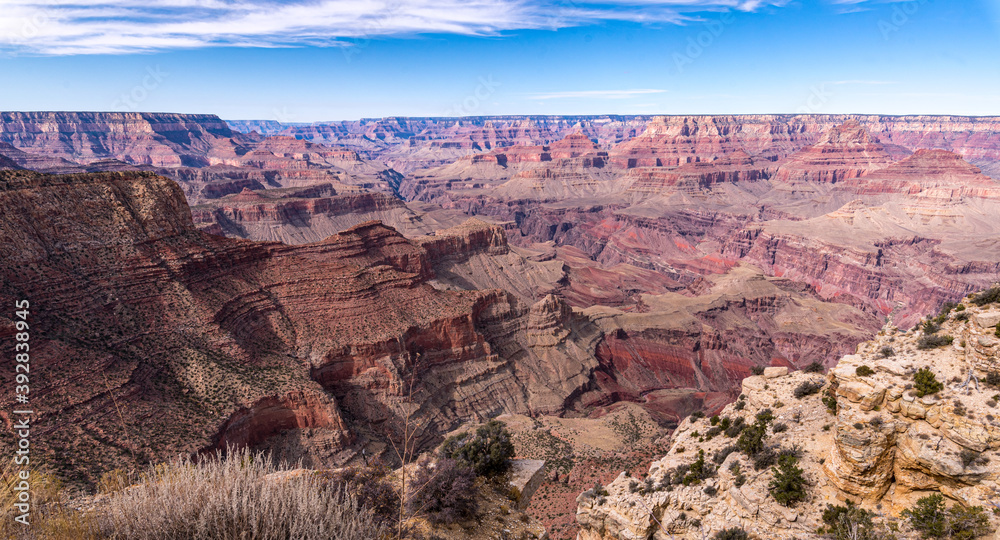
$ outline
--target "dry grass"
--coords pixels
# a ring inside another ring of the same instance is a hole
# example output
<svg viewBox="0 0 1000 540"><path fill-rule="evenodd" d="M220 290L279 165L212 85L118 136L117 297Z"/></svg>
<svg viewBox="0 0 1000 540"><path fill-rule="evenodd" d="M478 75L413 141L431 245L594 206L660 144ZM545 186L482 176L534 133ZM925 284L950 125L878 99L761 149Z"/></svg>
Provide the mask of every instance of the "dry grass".
<svg viewBox="0 0 1000 540"><path fill-rule="evenodd" d="M99 515L100 529L111 540L285 540L291 538L305 540L361 540L385 536L388 531L374 523L370 511L358 505L357 501L340 486L326 483L312 474L291 475L284 478L267 477L281 470L262 455L243 451L224 458L219 457L196 463L184 460L148 471L138 485L113 493L103 505Z"/></svg>
<svg viewBox="0 0 1000 540"><path fill-rule="evenodd" d="M21 470L15 467L12 460L5 460L0 467L0 537L21 540L99 540L103 537L96 534L96 525L93 519L65 505L61 483L53 476L37 471L29 471L31 504L29 516L30 525L26 526L14 520L21 513L14 506L19 493L15 488L19 482L18 474Z"/></svg>
<svg viewBox="0 0 1000 540"><path fill-rule="evenodd" d="M0 538L23 540L364 540L390 537L392 532L386 524L378 524L370 510L364 507L340 483L331 483L311 473L275 475L284 471L261 454L241 451L226 457L218 456L195 463L187 459L156 466L138 477L138 484L125 487L129 475L116 471L102 479L102 495L91 512L80 512L65 505L59 484L49 476L33 473L31 527L14 522L17 474L10 463L0 467L0 503L2 507Z"/></svg>

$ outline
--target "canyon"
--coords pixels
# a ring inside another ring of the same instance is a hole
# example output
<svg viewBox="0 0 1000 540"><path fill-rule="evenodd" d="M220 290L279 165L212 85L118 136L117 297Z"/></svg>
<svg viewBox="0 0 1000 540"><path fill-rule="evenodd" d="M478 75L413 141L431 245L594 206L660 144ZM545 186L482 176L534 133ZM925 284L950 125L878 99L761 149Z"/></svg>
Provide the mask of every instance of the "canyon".
<svg viewBox="0 0 1000 540"><path fill-rule="evenodd" d="M816 361L831 367L878 331L887 316L903 329L942 304L1000 281L1000 181L1000 118L817 115L392 118L302 125L164 113L7 113L0 113L0 193L3 197L1 301L28 298L36 308L39 426L46 458L65 479L90 485L116 463L143 464L177 452L207 452L230 444L272 449L281 456L319 465L348 463L376 453L391 459L391 447L409 418L420 419L420 447L430 448L450 429L501 414L599 418L624 402L639 404L655 422L670 429L695 410L719 411L738 395L755 365L797 369ZM13 322L0 317L0 334L7 335Z"/></svg>

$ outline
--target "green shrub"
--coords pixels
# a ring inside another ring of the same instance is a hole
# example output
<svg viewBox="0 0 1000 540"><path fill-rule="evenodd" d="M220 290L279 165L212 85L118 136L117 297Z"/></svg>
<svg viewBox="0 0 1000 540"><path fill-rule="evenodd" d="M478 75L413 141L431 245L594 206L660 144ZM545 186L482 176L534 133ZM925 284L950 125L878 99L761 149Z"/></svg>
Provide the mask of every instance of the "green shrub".
<svg viewBox="0 0 1000 540"><path fill-rule="evenodd" d="M823 532L830 536L835 540L877 540L884 537L878 534L872 520L874 513L862 509L855 505L852 501L848 500L845 506L834 506L828 504L822 515L822 519L825 526Z"/></svg>
<svg viewBox="0 0 1000 540"><path fill-rule="evenodd" d="M486 424L479 427L471 438L466 434L450 437L445 441L442 447L442 453L445 458L453 459L472 468L477 475L490 477L505 473L509 470L515 450L510 433L502 422L495 420L491 420Z"/></svg>
<svg viewBox="0 0 1000 540"><path fill-rule="evenodd" d="M1000 302L1000 286L995 286L990 289L978 294L973 295L971 299L972 303L978 306L984 306L988 304Z"/></svg>
<svg viewBox="0 0 1000 540"><path fill-rule="evenodd" d="M940 329L940 325L936 323L932 320L928 319L922 324L921 328L925 335L931 335L937 333Z"/></svg>
<svg viewBox="0 0 1000 540"><path fill-rule="evenodd" d="M721 418L717 415L713 415L710 419L710 425L713 426L717 426Z"/></svg>
<svg viewBox="0 0 1000 540"><path fill-rule="evenodd" d="M976 506L967 508L960 505L956 505L946 510L943 496L939 494L934 494L918 500L914 507L903 511L902 516L908 519L911 526L920 534L921 538L932 539L947 538L965 540L971 540L990 532L989 521L982 507Z"/></svg>
<svg viewBox="0 0 1000 540"><path fill-rule="evenodd" d="M698 420L705 417L704 411L698 410L693 412L690 415L691 420L694 421Z"/></svg>
<svg viewBox="0 0 1000 540"><path fill-rule="evenodd" d="M686 486L699 483L703 480L710 478L715 475L716 471L714 466L706 463L704 450L699 449L698 456L694 462L688 467L687 472L683 478L682 483Z"/></svg>
<svg viewBox="0 0 1000 540"><path fill-rule="evenodd" d="M935 394L944 388L943 384L939 382L929 368L923 367L916 372L914 377L916 394L919 397Z"/></svg>
<svg viewBox="0 0 1000 540"><path fill-rule="evenodd" d="M765 367L756 365L751 367L751 374L756 376L763 375Z"/></svg>
<svg viewBox="0 0 1000 540"><path fill-rule="evenodd" d="M879 352L880 356L884 358L893 357L895 353L894 349L890 346L886 345L881 348Z"/></svg>
<svg viewBox="0 0 1000 540"><path fill-rule="evenodd" d="M838 406L836 397L830 394L828 394L822 398L822 401L826 406L829 413L835 415L837 414Z"/></svg>
<svg viewBox="0 0 1000 540"><path fill-rule="evenodd" d="M767 432L768 426L773 418L768 408L757 414L757 420L751 425L742 430L736 444L740 451L749 456L753 456L760 452L764 447L763 443Z"/></svg>
<svg viewBox="0 0 1000 540"><path fill-rule="evenodd" d="M857 367L855 371L857 376L865 377L873 375L875 372L873 369L866 365L862 365Z"/></svg>
<svg viewBox="0 0 1000 540"><path fill-rule="evenodd" d="M718 532L713 536L713 540L749 540L749 535L745 530L739 527L734 527L728 529L722 530Z"/></svg>
<svg viewBox="0 0 1000 540"><path fill-rule="evenodd" d="M949 532L953 540L970 540L988 534L991 530L988 518L983 508L979 506L975 506L966 508L960 505L955 505L948 511L949 515L948 526Z"/></svg>
<svg viewBox="0 0 1000 540"><path fill-rule="evenodd" d="M946 346L952 344L954 340L953 336L924 335L917 341L917 348L923 350L931 349Z"/></svg>
<svg viewBox="0 0 1000 540"><path fill-rule="evenodd" d="M407 498L407 510L414 515L425 515L429 521L435 523L450 524L460 521L465 521L475 517L478 510L478 494L475 482L475 473L472 467L448 458L439 460L435 463L430 460L425 460L419 463L411 484L412 489Z"/></svg>
<svg viewBox="0 0 1000 540"><path fill-rule="evenodd" d="M903 510L901 515L907 519L912 527L924 538L945 538L947 529L947 513L942 495L934 494L926 497L919 499L913 508Z"/></svg>
<svg viewBox="0 0 1000 540"><path fill-rule="evenodd" d="M804 381L797 386L794 391L793 394L796 398L801 399L809 395L818 393L824 385L824 382L820 380L814 380L810 381Z"/></svg>
<svg viewBox="0 0 1000 540"><path fill-rule="evenodd" d="M730 438L739 436L746 427L745 420L741 417L737 417L724 431L725 435Z"/></svg>
<svg viewBox="0 0 1000 540"><path fill-rule="evenodd" d="M772 433L781 433L788 430L788 428L787 424L783 423L775 423L772 427Z"/></svg>
<svg viewBox="0 0 1000 540"><path fill-rule="evenodd" d="M805 487L805 480L802 475L804 471L796 466L797 460L794 456L787 455L779 457L778 466L772 469L774 477L769 484L770 492L777 502L785 506L790 506L797 502L804 500L806 496Z"/></svg>
<svg viewBox="0 0 1000 540"><path fill-rule="evenodd" d="M816 373L821 374L825 372L825 367L820 362L814 361L807 366L802 370L807 373Z"/></svg>

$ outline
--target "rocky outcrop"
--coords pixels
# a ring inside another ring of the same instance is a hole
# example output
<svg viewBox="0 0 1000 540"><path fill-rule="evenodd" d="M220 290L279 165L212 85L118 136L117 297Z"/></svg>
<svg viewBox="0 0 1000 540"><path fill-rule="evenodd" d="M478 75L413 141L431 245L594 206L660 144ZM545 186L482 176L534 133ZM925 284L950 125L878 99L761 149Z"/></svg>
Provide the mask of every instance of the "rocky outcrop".
<svg viewBox="0 0 1000 540"><path fill-rule="evenodd" d="M350 443L335 408L364 429L355 436L370 438L393 433L407 408L419 402L428 441L462 421L529 409L529 395L547 398L544 410L557 410L575 388L564 389L562 380L541 382L537 392L517 370L537 370L522 344L528 309L501 291L440 291L427 283L434 274L428 251L377 222L364 223L319 242L297 246L226 239L198 232L178 186L166 178L136 172L52 177L17 171L1 173L0 201L6 209L1 226L0 296L6 303L26 297L33 306L33 367L41 375L32 389L50 397L37 403L37 450L78 460L66 472L83 481L128 459L155 460L217 444L264 444L287 426L301 435L302 455L319 456L305 444L310 436L330 452ZM334 396L337 406L309 396ZM11 400L13 378L2 381Z"/></svg>
<svg viewBox="0 0 1000 540"><path fill-rule="evenodd" d="M944 205L967 198L978 199L1000 199L1000 183L984 174L976 167L967 162L959 155L943 150L933 150L919 149L911 156L890 166L869 175L865 179L849 180L844 183L857 193L863 195L900 194L910 196L931 204Z"/></svg>
<svg viewBox="0 0 1000 540"><path fill-rule="evenodd" d="M349 186L338 186L329 183L300 188L291 188L253 191L245 187L240 193L208 201L192 208L194 221L200 229L218 235L262 241L278 241L289 244L298 244L316 242L364 222L377 220L409 237L423 236L441 228L461 223L466 217L438 210L425 210L410 206L394 196L380 192L355 191Z"/></svg>
<svg viewBox="0 0 1000 540"><path fill-rule="evenodd" d="M294 187L333 181L393 193L398 183L398 173L384 166L363 161L353 150L333 148L289 137L265 137L244 135L233 131L216 116L159 113L63 112L0 112L0 144L7 144L27 155L24 167L45 172L64 173L105 170L122 170L122 165L138 168L150 168L181 183L189 200L196 202L240 192L243 188Z"/></svg>
<svg viewBox="0 0 1000 540"><path fill-rule="evenodd" d="M517 491L516 507L520 510L526 509L535 493L544 480L545 470L545 461L528 459L517 459L511 461L511 469L509 473L509 485Z"/></svg>
<svg viewBox="0 0 1000 540"><path fill-rule="evenodd" d="M851 500L874 512L878 521L891 520L921 497L938 491L952 504L989 507L996 491L996 468L991 451L1000 447L999 431L992 413L992 391L979 385L986 374L997 369L996 359L968 346L994 331L983 324L1000 319L1000 304L979 308L965 301L963 311L951 312L939 333L955 336L954 343L940 348L918 348L921 330L903 332L888 324L874 340L860 344L855 354L845 356L827 376L797 372L787 375L775 372L743 380L743 397L718 413L726 425L741 417L749 425L764 408L776 417L764 442L775 450L797 448L808 492L806 499L791 507L779 506L770 493L770 469L758 470L740 450L719 451L735 442L706 419L685 419L671 438L667 456L651 465L646 478L631 478L624 473L600 490L590 490L579 496L577 516L581 540L660 538L672 533L675 538L700 538L731 527L742 527L755 539L816 538L825 506ZM918 368L929 368L944 385L940 392L918 397L912 387L913 375ZM688 466L703 455L711 473L694 482L678 482L677 466ZM817 393L802 393L807 382L821 387ZM904 521L898 523L904 535L912 534Z"/></svg>
<svg viewBox="0 0 1000 540"><path fill-rule="evenodd" d="M420 246L425 249L433 260L441 261L451 258L463 259L477 253L485 253L497 255L502 255L508 252L507 240L502 228L473 218L458 226L437 231L432 235L416 239Z"/></svg>
<svg viewBox="0 0 1000 540"><path fill-rule="evenodd" d="M302 460L304 465L334 464L353 455L348 449L356 438L349 430L334 399L322 393L314 392L295 391L282 396L268 396L236 411L223 423L210 446L200 451L204 453L235 450L245 448L267 448L274 459L281 461Z"/></svg>
<svg viewBox="0 0 1000 540"><path fill-rule="evenodd" d="M653 167L635 167L626 172L630 191L645 193L667 194L680 191L694 194L706 190L710 190L717 184L728 183L757 182L770 178L774 171L772 162L755 160L740 149L732 154L712 161L697 161L682 164L675 168Z"/></svg>
<svg viewBox="0 0 1000 540"><path fill-rule="evenodd" d="M852 120L828 130L817 143L793 155L778 168L774 176L775 181L788 183L803 182L827 183L831 184L861 177L891 164L894 160L859 122Z"/></svg>

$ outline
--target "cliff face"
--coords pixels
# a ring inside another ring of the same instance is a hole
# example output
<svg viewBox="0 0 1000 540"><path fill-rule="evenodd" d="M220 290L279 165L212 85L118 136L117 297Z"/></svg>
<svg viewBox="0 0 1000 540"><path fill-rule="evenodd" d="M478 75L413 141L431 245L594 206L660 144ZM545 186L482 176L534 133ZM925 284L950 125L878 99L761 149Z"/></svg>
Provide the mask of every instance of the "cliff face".
<svg viewBox="0 0 1000 540"><path fill-rule="evenodd" d="M38 452L65 476L76 481L93 481L101 470L225 444L273 445L274 437L298 437L301 458L335 460L350 457L355 430L381 426L370 438L392 433L405 409L419 402L428 440L464 420L527 409L530 399L545 399L540 410L558 410L575 387L541 377L537 391L518 372L536 363L516 345L526 328L528 308L501 291L440 291L426 283L434 275L428 251L375 221L362 224L317 243L294 246L227 239L198 232L178 186L168 179L140 173L49 176L26 172L5 172L0 183L0 203L3 207L0 280L3 302L27 298L32 304L34 387ZM11 405L13 378L9 373L2 382ZM346 425L339 412L347 411L356 424Z"/></svg>
<svg viewBox="0 0 1000 540"><path fill-rule="evenodd" d="M161 113L53 112L2 112L0 116L0 140L27 152L85 162L111 157L133 163L165 167L187 165L200 160L201 156L218 144L220 140L230 139L234 135L227 124L214 115L188 115Z"/></svg>
<svg viewBox="0 0 1000 540"><path fill-rule="evenodd" d="M620 167L675 166L688 162L707 161L738 151L780 159L817 143L827 130L853 120L864 127L898 159L918 148L940 148L960 154L981 167L997 163L1000 159L1000 146L993 135L1000 127L999 117L839 115L615 116L596 116L521 116L442 118L389 118L301 125L284 125L274 122L228 121L234 129L245 132L256 130L265 135L287 135L324 144L343 146L359 151L366 158L389 158L397 170L408 172L449 162L470 152L484 152L509 146L549 144L575 132L596 140L600 148L609 149L611 163Z"/></svg>
<svg viewBox="0 0 1000 540"><path fill-rule="evenodd" d="M855 120L851 120L826 132L817 143L793 155L777 169L774 177L776 181L789 183L802 182L835 183L864 176L873 171L886 167L892 163L893 159L879 143L875 141L867 129Z"/></svg>
<svg viewBox="0 0 1000 540"><path fill-rule="evenodd" d="M882 316L898 309L902 321L909 322L942 302L988 285L1000 277L1000 246L991 240L1000 224L995 218L998 183L954 152L916 148L913 154L898 143L917 140L892 134L912 122L927 127L925 118L888 119L879 117L761 117L664 117L651 120L643 134L613 147L606 167L588 170L553 161L516 166L490 162L461 167L457 164L415 172L401 185L401 195L508 222L512 243L523 246L546 242L575 247L603 265L627 264L664 273L674 281L690 286L706 275L725 272L739 260L763 268L768 274L809 283L826 299L853 305ZM956 122L954 129L980 133L991 125L990 118ZM983 141L972 135L947 139L958 141ZM507 155L530 151L507 148Z"/></svg>
<svg viewBox="0 0 1000 540"><path fill-rule="evenodd" d="M397 173L382 165L365 162L353 151L341 148L332 148L289 137L266 138L233 132L227 124L214 115L194 115L158 113L58 112L0 112L0 144L7 144L32 157L23 167L45 172L64 173L122 170L121 164L133 168L152 169L179 182L190 201L197 202L239 192L246 187L255 189L303 186L323 182L341 182L358 187L392 192L398 182Z"/></svg>
<svg viewBox="0 0 1000 540"><path fill-rule="evenodd" d="M815 538L826 504L840 504L849 499L874 512L878 521L892 520L921 497L940 492L950 504L990 507L995 496L997 464L992 451L1000 448L1000 432L992 415L994 391L982 384L985 376L998 370L997 355L1000 339L993 335L1000 318L1000 305L974 307L966 299L966 310L952 313L939 333L954 336L953 344L925 351L917 347L922 331L903 332L889 325L873 340L860 345L855 354L845 356L827 376L798 372L788 375L776 368L743 380L743 398L718 413L728 423L742 417L749 425L763 409L771 410L776 418L764 441L774 449L799 447L798 465L804 472L808 490L805 500L789 507L779 505L771 495L769 468L757 469L741 451L718 452L735 441L705 419L685 419L671 438L668 455L652 464L645 480L621 476L606 487L606 496L590 490L579 497L580 540L662 538L667 531L677 538L699 538L729 527L742 527L757 539ZM913 373L926 366L944 385L940 392L918 398L912 388ZM712 472L696 483L677 482L676 466L690 465L702 451ZM823 386L818 393L802 395L795 390L808 381ZM917 536L904 521L899 523L906 538ZM822 399L836 399L835 413ZM873 370L866 376L857 371L863 365ZM989 516L995 529L997 518Z"/></svg>

